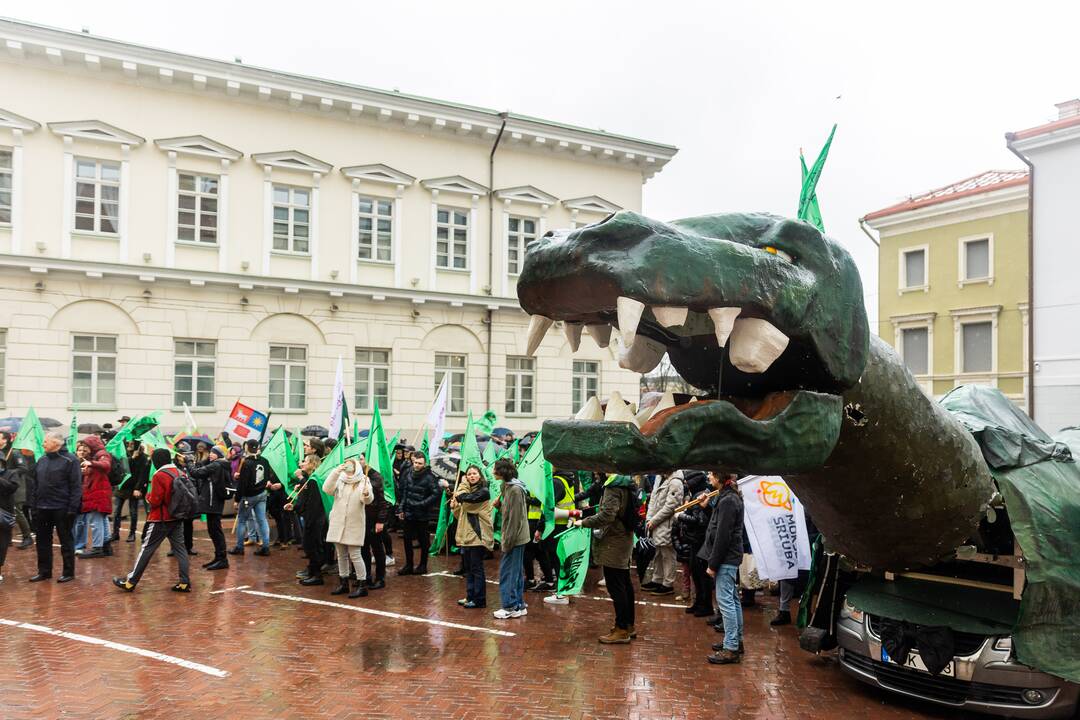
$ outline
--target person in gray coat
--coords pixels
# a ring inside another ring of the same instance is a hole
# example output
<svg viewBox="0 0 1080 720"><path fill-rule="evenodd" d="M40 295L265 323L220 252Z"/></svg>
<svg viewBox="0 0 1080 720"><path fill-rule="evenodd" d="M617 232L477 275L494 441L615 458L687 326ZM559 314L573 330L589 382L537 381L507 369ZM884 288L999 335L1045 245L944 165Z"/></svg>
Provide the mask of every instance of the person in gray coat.
<svg viewBox="0 0 1080 720"><path fill-rule="evenodd" d="M518 478L516 467L506 458L497 461L494 466L494 474L502 481L502 493L497 503L502 518L501 533L501 556L499 568L499 587L502 607L493 613L496 619L518 618L527 615L527 609L523 599L524 591L523 558L524 550L530 539L527 511L526 485Z"/></svg>
<svg viewBox="0 0 1080 720"><path fill-rule="evenodd" d="M683 470L677 470L654 487L646 515L646 529L656 549L656 554L651 564L649 579L640 587L658 596L672 594L678 566L676 553L672 538L672 529L675 509L683 503L684 495Z"/></svg>

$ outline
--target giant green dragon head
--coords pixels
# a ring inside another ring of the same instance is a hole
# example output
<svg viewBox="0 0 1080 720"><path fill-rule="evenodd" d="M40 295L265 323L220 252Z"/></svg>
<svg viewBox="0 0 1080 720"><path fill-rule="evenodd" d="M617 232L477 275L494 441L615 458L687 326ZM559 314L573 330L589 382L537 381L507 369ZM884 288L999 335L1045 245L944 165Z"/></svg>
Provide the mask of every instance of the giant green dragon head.
<svg viewBox="0 0 1080 720"><path fill-rule="evenodd" d="M598 401L592 401L575 419L544 422L545 455L556 465L616 472L640 472L678 468L720 468L759 473L797 472L820 467L836 444L843 412L842 393L858 381L868 360L868 331L860 279L852 258L840 245L806 223L766 214L731 213L702 216L665 223L623 210L598 223L570 231L552 231L529 246L517 287L521 306L534 317L530 326L531 349L553 321L563 321L575 348L583 327L603 346L616 326L620 366L642 373L655 369L666 352L679 375L706 394L665 398L652 412L608 407L604 422Z"/></svg>

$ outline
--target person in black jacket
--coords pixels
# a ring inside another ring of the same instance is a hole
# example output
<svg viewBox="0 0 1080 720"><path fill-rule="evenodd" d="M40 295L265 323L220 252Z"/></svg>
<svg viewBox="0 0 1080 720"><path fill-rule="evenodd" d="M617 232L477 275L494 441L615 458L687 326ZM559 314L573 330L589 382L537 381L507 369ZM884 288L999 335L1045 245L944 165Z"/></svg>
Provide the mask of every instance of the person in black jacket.
<svg viewBox="0 0 1080 720"><path fill-rule="evenodd" d="M684 547L690 568L690 573L694 588L694 601L685 611L697 617L708 617L713 615L713 600L715 589L714 582L707 572L707 561L697 556L705 542L705 535L711 516L711 505L704 491L695 498L699 501L686 510L676 515L673 535L677 551Z"/></svg>
<svg viewBox="0 0 1080 720"><path fill-rule="evenodd" d="M243 542L246 533L245 524L252 521L255 525L262 546L255 551L254 555L265 556L270 554L269 529L266 517L267 487L270 482L277 485L278 481L268 461L259 455L259 440L251 438L244 443L244 456L234 477L237 482L237 492L236 499L239 518L236 530L237 544L227 552L232 555L244 555Z"/></svg>
<svg viewBox="0 0 1080 720"><path fill-rule="evenodd" d="M373 501L366 507L365 514L366 526L364 543L361 550L362 557L366 567L367 587L370 591L385 588L385 575L386 563L385 546L383 540L387 518L392 515L385 497L384 480L380 473L367 464L365 454L360 454L359 459L363 473L369 477L374 497ZM372 564L372 555L374 555L374 568Z"/></svg>
<svg viewBox="0 0 1080 720"><path fill-rule="evenodd" d="M74 579L74 566L75 562L73 528L74 518L81 509L82 501L82 472L78 460L66 451L64 438L57 433L51 432L46 434L43 444L45 454L36 464L33 496L36 531L37 561L37 574L30 578L31 583L51 579L53 563L52 543L54 528L60 544L63 564L62 573L56 582L65 583Z"/></svg>
<svg viewBox="0 0 1080 720"><path fill-rule="evenodd" d="M9 546L11 542L15 506L14 497L15 493L18 488L18 480L4 469L0 474L0 510L12 520L10 526L4 517L0 517L0 581L4 580L2 572Z"/></svg>
<svg viewBox="0 0 1080 720"><path fill-rule="evenodd" d="M221 448L213 447L209 451L209 458L191 468L189 473L196 486L199 496L199 512L206 515L207 532L214 545L214 556L212 560L203 564L203 568L211 571L229 568L225 536L222 527L221 517L224 509L224 504L228 494L231 465Z"/></svg>
<svg viewBox="0 0 1080 720"><path fill-rule="evenodd" d="M296 471L294 485L295 499L284 507L288 510L293 511L301 518L303 527L302 544L308 560L307 568L297 574L300 584L306 586L323 585L322 567L327 561L324 551L324 540L326 532L327 516L317 480L310 480L311 476L319 466L321 458L315 452L306 456L300 468Z"/></svg>
<svg viewBox="0 0 1080 720"><path fill-rule="evenodd" d="M728 664L741 662L743 619L738 587L737 576L743 553L743 500L737 485L737 476L733 474L718 474L710 470L709 477L710 485L721 492L712 500L712 513L706 532L705 541L697 556L707 561L707 574L715 580L715 592L723 623L724 642L713 646L716 653L707 657L710 664Z"/></svg>
<svg viewBox="0 0 1080 720"><path fill-rule="evenodd" d="M7 432L0 432L0 467L16 484L12 499L14 514L22 536L21 543L15 547L20 550L26 549L34 545L30 521L26 518L32 506L30 495L33 485L34 459L32 454L25 454L30 451L17 450L12 447L12 435Z"/></svg>
<svg viewBox="0 0 1080 720"><path fill-rule="evenodd" d="M111 542L119 542L120 532L120 524L126 504L130 522L127 542L135 542L138 524L138 509L149 478L149 462L140 442L132 440L125 443L130 477L113 489L114 499L114 513L112 521L112 531Z"/></svg>
<svg viewBox="0 0 1080 720"><path fill-rule="evenodd" d="M426 574L428 555L430 547L429 523L433 519L439 507L443 494L422 452L413 452L411 472L403 472L401 476L401 488L397 500L397 517L403 524L404 534L405 566L398 570L397 575ZM412 544L415 539L420 545L420 564L414 569Z"/></svg>

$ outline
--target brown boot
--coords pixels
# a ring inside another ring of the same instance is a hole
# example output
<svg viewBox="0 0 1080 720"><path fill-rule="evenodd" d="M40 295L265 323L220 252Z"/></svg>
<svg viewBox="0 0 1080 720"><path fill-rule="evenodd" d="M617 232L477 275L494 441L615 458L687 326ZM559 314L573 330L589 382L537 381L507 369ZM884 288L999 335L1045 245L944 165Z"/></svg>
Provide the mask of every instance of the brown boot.
<svg viewBox="0 0 1080 720"><path fill-rule="evenodd" d="M711 664L716 664L720 665L725 664L738 664L741 660L741 656L738 651L723 649L718 652L707 657L707 661Z"/></svg>
<svg viewBox="0 0 1080 720"><path fill-rule="evenodd" d="M602 636L598 639L601 644L629 644L631 640L631 636L628 630L618 628L614 628L608 635Z"/></svg>
<svg viewBox="0 0 1080 720"><path fill-rule="evenodd" d="M637 639L638 636L635 629L635 625L630 625L627 631L631 639Z"/></svg>

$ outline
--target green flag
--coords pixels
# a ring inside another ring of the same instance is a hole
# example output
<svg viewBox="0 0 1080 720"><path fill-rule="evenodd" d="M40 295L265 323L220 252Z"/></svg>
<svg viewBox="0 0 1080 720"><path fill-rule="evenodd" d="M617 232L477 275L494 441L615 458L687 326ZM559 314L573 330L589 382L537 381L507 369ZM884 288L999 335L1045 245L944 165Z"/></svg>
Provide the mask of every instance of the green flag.
<svg viewBox="0 0 1080 720"><path fill-rule="evenodd" d="M560 596L579 594L583 587L589 565L589 559L592 540L592 532L590 528L572 527L561 533L558 537L557 554L559 562L559 570L556 594Z"/></svg>
<svg viewBox="0 0 1080 720"><path fill-rule="evenodd" d="M73 454L75 453L78 440L77 405L73 410L72 419L70 424L69 435L67 439L67 448L69 453Z"/></svg>
<svg viewBox="0 0 1080 720"><path fill-rule="evenodd" d="M490 466L494 464L499 455L499 451L497 449L497 444L493 441L489 440L482 454L482 457L486 465Z"/></svg>
<svg viewBox="0 0 1080 720"><path fill-rule="evenodd" d="M429 442L429 438L427 429L425 427L423 437L418 449L422 453L423 453L427 462L430 463Z"/></svg>
<svg viewBox="0 0 1080 720"><path fill-rule="evenodd" d="M278 479L284 486L287 493L291 492L292 484L295 470L300 466L293 452L293 448L283 427L279 427L274 433L261 454L267 460Z"/></svg>
<svg viewBox="0 0 1080 720"><path fill-rule="evenodd" d="M815 208L817 207L816 198L816 188L837 127L835 123L825 144L813 165L807 173L802 184L797 215L798 219L812 222L810 214L812 201ZM818 209L818 222L820 222L820 212Z"/></svg>
<svg viewBox="0 0 1080 720"><path fill-rule="evenodd" d="M815 190L811 195L805 220L816 227L819 231L824 232L824 228L817 197ZM809 172L806 165L804 156L800 150L801 178L804 185Z"/></svg>
<svg viewBox="0 0 1080 720"><path fill-rule="evenodd" d="M333 449L323 460L311 477L311 481L316 482L325 509L328 514L333 506L333 497L323 492L322 485L332 470L344 463L346 459L356 458L366 450L366 443L363 441L350 445L343 441L336 444Z"/></svg>
<svg viewBox="0 0 1080 720"><path fill-rule="evenodd" d="M105 448L114 459L123 469L123 479L120 488L131 478L128 460L126 443L134 440L151 444L154 449L161 447L168 449L170 446L157 428L161 412L156 411L147 415L139 416L127 422L107 444ZM149 434L151 430L156 430L156 436L151 436L151 440L143 440L144 436ZM150 477L152 478L155 468L151 467Z"/></svg>
<svg viewBox="0 0 1080 720"><path fill-rule="evenodd" d="M532 496L541 501L541 515L544 520L543 538L548 538L555 528L554 515L555 506L554 491L552 480L552 465L546 461L543 452L541 437L543 433L539 433L530 445L518 467L518 474L520 479L526 486Z"/></svg>
<svg viewBox="0 0 1080 720"><path fill-rule="evenodd" d="M515 464L520 463L521 457L521 453L520 449L519 440L516 438L510 447L510 454Z"/></svg>
<svg viewBox="0 0 1080 720"><path fill-rule="evenodd" d="M440 510L438 518L437 525L429 553L429 556L437 556L442 550L450 520L449 500L444 495L441 500L440 505Z"/></svg>
<svg viewBox="0 0 1080 720"><path fill-rule="evenodd" d="M45 432L34 409L30 407L22 420L21 426L12 445L14 449L28 450L33 453L35 460L40 459L44 453L43 444Z"/></svg>
<svg viewBox="0 0 1080 720"><path fill-rule="evenodd" d="M497 417L495 411L488 409L480 419L475 421L475 428L477 432L484 434L490 434L497 422Z"/></svg>
<svg viewBox="0 0 1080 720"><path fill-rule="evenodd" d="M394 487L393 468L393 456L385 436L378 404L376 404L374 409L371 426L368 435L365 456L369 466L381 474L383 481L384 497L391 505L396 504L396 495Z"/></svg>
<svg viewBox="0 0 1080 720"><path fill-rule="evenodd" d="M477 466L489 486L492 502L496 501L501 493L501 483L493 475L490 468L485 463L476 438L476 425L470 412L461 446L461 461L459 467L460 471L464 472L472 465Z"/></svg>

